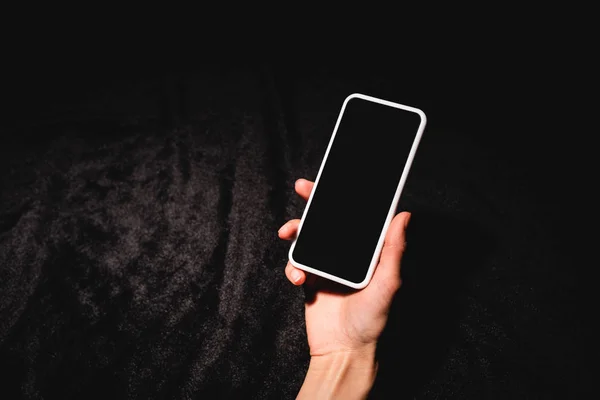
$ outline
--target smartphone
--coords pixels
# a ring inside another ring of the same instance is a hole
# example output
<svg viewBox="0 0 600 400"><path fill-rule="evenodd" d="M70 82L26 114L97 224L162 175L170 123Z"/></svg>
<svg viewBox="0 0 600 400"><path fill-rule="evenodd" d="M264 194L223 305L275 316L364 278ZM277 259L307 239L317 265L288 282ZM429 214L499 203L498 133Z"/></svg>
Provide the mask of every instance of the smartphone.
<svg viewBox="0 0 600 400"><path fill-rule="evenodd" d="M378 261L388 226L393 218L414 157L426 124L426 115L419 109L361 94L351 94L344 101L306 206L295 238L289 251L289 261L297 268L356 289L361 289L367 286L371 279Z"/></svg>

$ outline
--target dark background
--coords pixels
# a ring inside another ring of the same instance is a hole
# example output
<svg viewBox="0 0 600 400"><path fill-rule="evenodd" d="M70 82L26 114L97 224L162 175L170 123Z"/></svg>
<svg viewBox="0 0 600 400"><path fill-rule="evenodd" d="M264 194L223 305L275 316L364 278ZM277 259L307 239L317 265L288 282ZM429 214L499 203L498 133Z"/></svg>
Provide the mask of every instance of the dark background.
<svg viewBox="0 0 600 400"><path fill-rule="evenodd" d="M580 219L583 145L572 125L573 113L564 106L576 100L566 93L574 76L554 63L562 57L551 40L491 38L466 42L439 34L434 46L416 46L409 52L343 49L296 40L281 46L275 40L243 43L213 52L201 46L164 45L94 41L65 43L39 35L36 46L16 44L4 53L7 68L2 75L3 116L1 120L0 177L0 397L15 398L295 398L309 363L303 319L303 291L288 284L283 273L288 245L277 240L276 231L287 219L300 217L304 204L292 191L298 177L314 178L343 100L350 93L359 92L424 109L429 121L399 208L413 212L403 268L404 284L396 300L379 347L380 368L373 398L574 398L584 395L592 374L585 367L587 330L583 310L588 294L581 286L585 266L575 261L582 232L575 225Z"/></svg>

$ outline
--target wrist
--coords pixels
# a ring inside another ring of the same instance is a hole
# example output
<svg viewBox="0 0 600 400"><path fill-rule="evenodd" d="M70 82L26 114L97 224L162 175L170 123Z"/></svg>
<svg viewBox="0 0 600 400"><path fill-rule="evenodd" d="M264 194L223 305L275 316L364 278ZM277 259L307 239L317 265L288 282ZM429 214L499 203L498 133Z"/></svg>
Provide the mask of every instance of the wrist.
<svg viewBox="0 0 600 400"><path fill-rule="evenodd" d="M357 368L367 368L377 364L375 356L376 350L376 343L370 343L362 346L353 348L337 349L321 353L311 354L311 362L309 368L312 367L316 370L325 369L348 363Z"/></svg>
<svg viewBox="0 0 600 400"><path fill-rule="evenodd" d="M374 382L377 370L377 364L375 356L375 345L359 349L338 351L312 356L306 377L298 398L312 398L323 399L336 398L353 399L366 398Z"/></svg>

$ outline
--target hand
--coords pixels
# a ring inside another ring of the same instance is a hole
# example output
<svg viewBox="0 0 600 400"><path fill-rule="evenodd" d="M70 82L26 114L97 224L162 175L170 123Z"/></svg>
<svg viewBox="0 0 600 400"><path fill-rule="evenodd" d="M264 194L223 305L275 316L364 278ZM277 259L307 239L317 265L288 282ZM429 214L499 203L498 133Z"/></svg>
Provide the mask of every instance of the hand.
<svg viewBox="0 0 600 400"><path fill-rule="evenodd" d="M307 273L294 267L288 262L285 271L287 277L295 286L304 284L307 296L305 307L306 326L310 353L312 358L343 353L352 353L373 354L378 339L387 321L389 309L394 296L401 284L400 271L400 264L405 245L405 230L411 215L405 211L395 216L387 232L379 262L369 285L361 290L353 290L325 279ZM279 230L279 238L289 240L295 238L300 220L296 219L288 222ZM315 183L300 178L295 185L295 190L303 198L307 200Z"/></svg>

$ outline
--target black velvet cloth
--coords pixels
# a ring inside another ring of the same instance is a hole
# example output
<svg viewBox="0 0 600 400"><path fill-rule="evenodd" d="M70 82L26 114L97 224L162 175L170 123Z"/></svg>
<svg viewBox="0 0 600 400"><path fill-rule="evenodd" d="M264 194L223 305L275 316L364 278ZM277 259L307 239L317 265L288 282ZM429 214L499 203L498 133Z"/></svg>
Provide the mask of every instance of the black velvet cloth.
<svg viewBox="0 0 600 400"><path fill-rule="evenodd" d="M548 138L548 126L541 127L527 100L536 89L500 75L472 75L472 71L446 64L413 75L374 63L365 68L342 63L294 65L283 63L215 65L168 71L102 70L65 71L19 78L4 95L11 103L3 120L0 201L0 399L294 398L302 383L309 360L303 313L303 290L288 283L283 272L289 244L279 240L275 232L286 220L299 217L305 204L292 191L296 178L314 179L344 97L357 91L424 109L429 121L399 208L414 213L408 233L402 285L378 350L380 369L372 398L573 398L583 393L586 376L581 345L586 334L579 318L577 274L566 251L569 242L565 196L552 191L553 181L567 176L553 161L563 145ZM516 101L508 108L504 100L510 93Z"/></svg>

